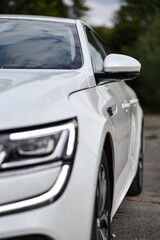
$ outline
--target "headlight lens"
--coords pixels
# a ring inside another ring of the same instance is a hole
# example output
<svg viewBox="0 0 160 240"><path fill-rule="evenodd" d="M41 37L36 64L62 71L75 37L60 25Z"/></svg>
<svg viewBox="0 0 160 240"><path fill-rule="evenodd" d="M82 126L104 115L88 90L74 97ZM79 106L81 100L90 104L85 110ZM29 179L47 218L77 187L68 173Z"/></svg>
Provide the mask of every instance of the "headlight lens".
<svg viewBox="0 0 160 240"><path fill-rule="evenodd" d="M76 120L68 123L60 125L53 127L48 127L35 130L16 132L0 136L0 169L3 170L14 168L40 164L49 162L53 161L64 160L71 158L73 154L75 145L76 133Z"/></svg>
<svg viewBox="0 0 160 240"><path fill-rule="evenodd" d="M56 145L56 141L55 141L54 137L44 137L42 138L41 138L25 140L20 141L17 145L17 152L22 156L29 156L44 155L52 153L54 150Z"/></svg>

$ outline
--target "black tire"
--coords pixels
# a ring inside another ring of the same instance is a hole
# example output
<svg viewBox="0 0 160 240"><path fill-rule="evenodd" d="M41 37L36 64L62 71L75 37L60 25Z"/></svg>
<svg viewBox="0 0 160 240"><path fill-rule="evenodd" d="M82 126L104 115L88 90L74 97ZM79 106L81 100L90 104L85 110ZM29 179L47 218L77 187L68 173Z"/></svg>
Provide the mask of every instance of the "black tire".
<svg viewBox="0 0 160 240"><path fill-rule="evenodd" d="M128 195L132 196L136 196L140 194L142 192L143 184L143 150L144 146L143 148L144 140L143 132L143 128L142 126L141 142L141 146L139 158L137 172L129 189L128 194Z"/></svg>
<svg viewBox="0 0 160 240"><path fill-rule="evenodd" d="M111 238L111 233L110 214L110 205L111 207L110 200L110 191L109 174L107 161L105 153L103 152L102 158L99 169L98 176L96 192L95 205L94 210L93 221L92 232L92 236L91 240L110 240Z"/></svg>

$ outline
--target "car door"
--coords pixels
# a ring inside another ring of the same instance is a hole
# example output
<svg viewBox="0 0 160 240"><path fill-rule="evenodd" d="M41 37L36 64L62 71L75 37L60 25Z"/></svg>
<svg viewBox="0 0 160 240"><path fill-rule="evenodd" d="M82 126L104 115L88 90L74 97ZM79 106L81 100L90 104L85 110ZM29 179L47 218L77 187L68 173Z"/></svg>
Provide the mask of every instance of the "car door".
<svg viewBox="0 0 160 240"><path fill-rule="evenodd" d="M130 133L130 120L129 105L126 100L122 90L116 82L111 82L109 83L105 82L102 84L96 86L97 90L104 98L106 102L106 111L109 115L113 124L114 128L115 136L114 134L115 166L116 169L115 174L115 179L117 188L120 189L124 186L126 180L129 174L131 166L129 159ZM104 59L108 52L104 48L103 44L96 34L90 29L86 27L86 33L88 40L88 42L93 68L94 73L99 73L103 72L103 67Z"/></svg>
<svg viewBox="0 0 160 240"><path fill-rule="evenodd" d="M134 91L124 82L119 82L118 85L125 99L128 104L128 112L130 119L130 139L129 154L129 158L130 158L132 163L132 167L134 168L136 156L135 157L136 150L135 152L136 144L136 136L138 131L137 131L138 126L137 119L138 119L137 112L137 106L138 102L139 102L137 97Z"/></svg>

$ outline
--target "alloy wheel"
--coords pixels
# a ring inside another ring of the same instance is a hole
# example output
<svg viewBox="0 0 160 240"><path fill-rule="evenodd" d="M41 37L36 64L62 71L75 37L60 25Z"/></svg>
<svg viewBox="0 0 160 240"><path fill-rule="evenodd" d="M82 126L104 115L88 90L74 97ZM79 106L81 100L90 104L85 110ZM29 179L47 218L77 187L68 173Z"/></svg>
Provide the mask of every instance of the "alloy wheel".
<svg viewBox="0 0 160 240"><path fill-rule="evenodd" d="M106 170L104 164L101 164L99 170L97 187L96 198L96 220L96 240L108 240L109 238L109 214L109 202L107 197L108 191L108 182L106 174Z"/></svg>

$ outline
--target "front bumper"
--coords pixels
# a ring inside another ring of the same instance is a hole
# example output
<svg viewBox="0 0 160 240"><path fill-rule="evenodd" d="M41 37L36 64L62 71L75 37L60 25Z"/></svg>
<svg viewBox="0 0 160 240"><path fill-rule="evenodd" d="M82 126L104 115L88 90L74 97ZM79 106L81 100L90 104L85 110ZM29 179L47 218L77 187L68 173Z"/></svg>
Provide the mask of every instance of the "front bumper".
<svg viewBox="0 0 160 240"><path fill-rule="evenodd" d="M35 208L25 211L21 211L6 215L0 216L0 239L7 239L11 237L17 238L18 236L43 235L52 239L57 240L90 240L90 235L92 223L92 216L94 201L94 197L96 185L96 180L95 176L97 171L97 161L96 157L89 151L85 145L79 143L76 154L73 167L69 181L63 193L56 201L52 203L35 209Z"/></svg>

